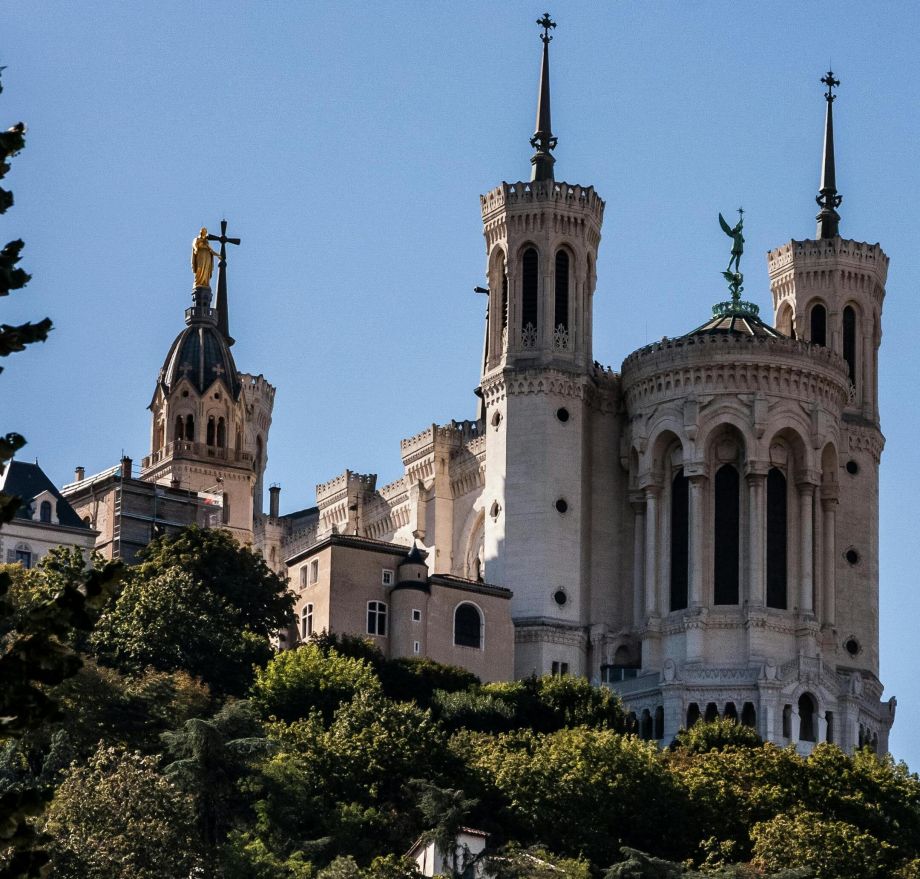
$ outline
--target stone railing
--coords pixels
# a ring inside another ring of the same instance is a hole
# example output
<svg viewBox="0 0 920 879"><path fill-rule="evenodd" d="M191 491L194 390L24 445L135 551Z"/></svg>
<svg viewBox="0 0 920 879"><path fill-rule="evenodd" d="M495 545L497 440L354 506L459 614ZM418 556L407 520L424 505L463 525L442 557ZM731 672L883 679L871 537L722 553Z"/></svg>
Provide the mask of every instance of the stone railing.
<svg viewBox="0 0 920 879"><path fill-rule="evenodd" d="M558 203L575 205L590 210L596 217L599 223L602 220L605 204L592 187L555 181L504 183L481 197L481 208L484 219L496 211L517 203L554 201Z"/></svg>
<svg viewBox="0 0 920 879"><path fill-rule="evenodd" d="M247 451L215 446L183 440L176 440L155 451L142 459L141 469L145 470L169 458L185 458L210 459L235 463L252 465L254 458L253 454Z"/></svg>

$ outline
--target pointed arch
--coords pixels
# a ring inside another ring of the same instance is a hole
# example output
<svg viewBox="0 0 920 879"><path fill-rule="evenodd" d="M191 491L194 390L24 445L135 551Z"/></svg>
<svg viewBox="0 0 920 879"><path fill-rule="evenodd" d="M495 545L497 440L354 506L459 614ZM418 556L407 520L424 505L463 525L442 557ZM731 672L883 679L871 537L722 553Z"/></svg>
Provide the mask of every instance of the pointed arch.
<svg viewBox="0 0 920 879"><path fill-rule="evenodd" d="M185 422L185 440L194 442L196 440L195 433L195 422L193 414L187 414Z"/></svg>
<svg viewBox="0 0 920 879"><path fill-rule="evenodd" d="M537 249L531 246L524 250L521 259L521 280L522 286L521 317L522 347L536 347L539 306L539 255Z"/></svg>
<svg viewBox="0 0 920 879"><path fill-rule="evenodd" d="M816 345L826 346L827 342L827 310L823 303L819 302L815 302L811 307L809 317L809 341Z"/></svg>
<svg viewBox="0 0 920 879"><path fill-rule="evenodd" d="M555 261L554 317L553 330L557 333L569 333L569 296L571 265L570 255L563 247L556 252Z"/></svg>

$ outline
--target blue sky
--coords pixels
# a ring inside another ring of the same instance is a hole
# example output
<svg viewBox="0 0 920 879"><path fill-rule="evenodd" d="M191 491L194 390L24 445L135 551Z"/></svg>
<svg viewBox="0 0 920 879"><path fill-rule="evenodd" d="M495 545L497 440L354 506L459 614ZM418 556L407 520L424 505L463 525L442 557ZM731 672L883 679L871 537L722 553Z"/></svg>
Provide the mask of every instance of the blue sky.
<svg viewBox="0 0 920 879"><path fill-rule="evenodd" d="M0 123L28 122L28 145L7 177L17 205L0 220L0 239L24 238L31 285L3 303L3 323L51 315L57 327L48 343L10 359L0 380L1 428L26 434L27 450L59 484L71 480L75 464L94 472L115 464L123 450L137 460L149 449L149 403L157 373L190 297L189 246L198 228L226 218L244 243L230 255L230 319L239 369L263 374L278 387L269 451L268 482L281 482L284 511L312 504L314 485L346 469L379 473L379 485L400 475L399 440L434 422L474 417L484 301L471 291L485 273L478 196L500 182L528 177L540 45L534 20L544 11L529 2L444 3L7 3L4 7L0 62L6 65ZM881 244L891 258L880 361L882 422L887 441L881 474L882 680L900 701L891 750L920 768L920 707L915 500L920 492L917 297L920 288L916 92L920 7L915 3L719 2L636 2L556 3L552 66L557 178L595 186L607 203L595 301L595 356L616 368L636 346L695 328L724 294L720 274L728 254L716 217L744 205L746 295L770 311L765 251L814 234L823 108L819 79L831 62L842 84L835 110L842 235Z"/></svg>

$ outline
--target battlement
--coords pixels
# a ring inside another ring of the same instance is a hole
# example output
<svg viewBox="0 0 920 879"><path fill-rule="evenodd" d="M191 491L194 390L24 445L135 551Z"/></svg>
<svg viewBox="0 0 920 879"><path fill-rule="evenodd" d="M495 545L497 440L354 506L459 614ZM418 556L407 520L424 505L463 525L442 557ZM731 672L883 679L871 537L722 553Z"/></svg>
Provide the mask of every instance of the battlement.
<svg viewBox="0 0 920 879"><path fill-rule="evenodd" d="M799 241L793 240L767 253L768 270L771 278L796 265L807 265L809 269L825 270L831 268L830 263L853 270L860 270L876 276L882 285L886 282L889 259L878 243L872 244L839 238L830 239L806 240Z"/></svg>
<svg viewBox="0 0 920 879"><path fill-rule="evenodd" d="M683 356L692 356L696 359L713 357L723 359L727 353L733 361L747 354L758 356L787 355L812 361L816 365L828 367L845 375L847 367L841 355L827 347L792 338L776 338L725 333L725 334L695 335L663 339L634 351L623 361L622 374L625 382L632 381L639 370L654 370L659 367L671 368Z"/></svg>
<svg viewBox="0 0 920 879"><path fill-rule="evenodd" d="M457 449L484 433L482 421L470 420L459 421L452 421L446 425L431 424L428 428L412 437L401 440L400 445L402 459L405 466L431 451L436 444L445 444L452 451Z"/></svg>
<svg viewBox="0 0 920 879"><path fill-rule="evenodd" d="M546 181L509 183L505 182L481 197L482 220L487 221L496 213L519 205L529 207L537 203L545 203L577 209L593 214L598 224L602 222L605 203L597 194L593 187L550 180Z"/></svg>
<svg viewBox="0 0 920 879"><path fill-rule="evenodd" d="M266 402L268 409L273 406L276 388L266 380L262 374L255 376L245 373L240 373L239 376L242 387L245 393L250 397L260 397Z"/></svg>
<svg viewBox="0 0 920 879"><path fill-rule="evenodd" d="M352 492L356 493L375 492L377 474L361 474L346 470L341 474L325 483L316 485L316 500L318 505L334 501L339 494Z"/></svg>

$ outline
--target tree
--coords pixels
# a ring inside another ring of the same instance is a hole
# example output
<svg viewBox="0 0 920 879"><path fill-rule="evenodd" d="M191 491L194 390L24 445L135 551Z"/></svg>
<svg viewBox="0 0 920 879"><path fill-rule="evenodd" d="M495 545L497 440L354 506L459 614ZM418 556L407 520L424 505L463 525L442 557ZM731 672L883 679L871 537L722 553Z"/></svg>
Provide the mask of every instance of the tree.
<svg viewBox="0 0 920 879"><path fill-rule="evenodd" d="M328 722L341 704L350 700L358 693L368 691L380 692L380 682L369 664L363 660L341 655L331 647L325 654L317 644L309 643L292 650L282 652L274 656L264 669L258 670L252 690L253 699L265 717L273 716L281 720L292 721L308 716L311 711L318 711Z"/></svg>
<svg viewBox="0 0 920 879"><path fill-rule="evenodd" d="M716 750L721 750L729 746L756 748L764 743L755 729L739 724L730 718L718 718L710 722L697 722L688 729L681 728L670 748L681 749L689 753L698 754Z"/></svg>
<svg viewBox="0 0 920 879"><path fill-rule="evenodd" d="M769 821L758 824L751 830L754 841L753 865L762 870L774 870L805 865L813 868L816 879L882 879L891 875L893 871L887 866L887 844L847 822L830 820L814 812L801 810L786 814L779 814Z"/></svg>
<svg viewBox="0 0 920 879"><path fill-rule="evenodd" d="M273 654L268 638L287 624L293 601L283 580L272 572L258 554L238 544L227 532L189 527L174 537L162 537L145 550L144 561L132 570L121 595L102 617L89 644L101 660L134 674L149 666L163 671L184 670L203 679L217 694L243 695L253 679L253 665L263 666Z"/></svg>
<svg viewBox="0 0 920 879"><path fill-rule="evenodd" d="M199 850L191 798L181 792L157 771L155 758L102 744L85 766L73 765L49 808L44 830L51 839L50 847L56 877L66 879L186 879L199 864Z"/></svg>
<svg viewBox="0 0 920 879"><path fill-rule="evenodd" d="M205 589L226 602L233 611L227 623L266 639L286 628L290 621L294 600L287 587L286 581L273 572L259 554L239 544L228 532L218 529L203 529L192 524L174 536L163 536L152 542L142 553L138 573L141 580L154 578L169 570L178 568L186 572Z"/></svg>

